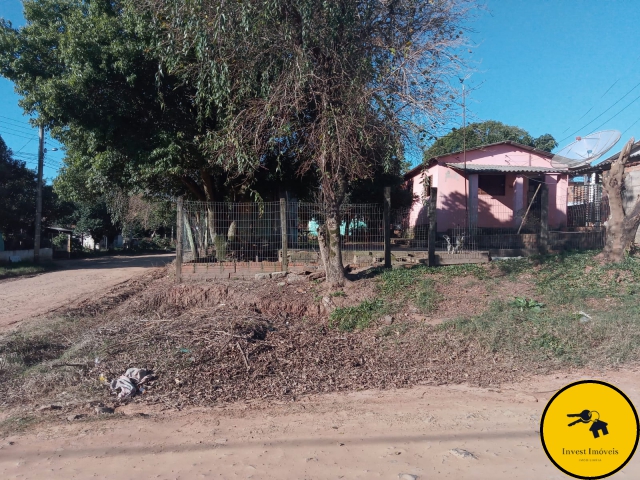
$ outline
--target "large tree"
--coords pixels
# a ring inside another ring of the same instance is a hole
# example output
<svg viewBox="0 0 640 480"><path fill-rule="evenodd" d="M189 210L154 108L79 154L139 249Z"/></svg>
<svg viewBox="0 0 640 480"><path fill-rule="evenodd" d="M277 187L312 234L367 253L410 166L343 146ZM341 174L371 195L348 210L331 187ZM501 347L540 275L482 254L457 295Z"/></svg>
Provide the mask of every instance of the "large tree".
<svg viewBox="0 0 640 480"><path fill-rule="evenodd" d="M464 128L455 129L439 138L425 151L424 156L425 161L437 156L445 155L463 150L463 146L469 149L483 145L506 141L511 141L550 152L558 145L552 134L545 134L535 138L522 128L507 125L497 121L486 121L470 124Z"/></svg>
<svg viewBox="0 0 640 480"><path fill-rule="evenodd" d="M603 173L603 186L609 201L610 213L606 226L606 244L599 257L606 262L620 262L632 246L640 224L640 197L634 199L629 192L633 191L625 185L632 180L625 171L626 165L630 157L631 150L634 145L633 136L626 144L615 161L611 165L610 169Z"/></svg>
<svg viewBox="0 0 640 480"><path fill-rule="evenodd" d="M224 167L241 164L244 159L258 158L285 137L294 151L300 175L312 170L318 176L327 219L319 232L321 250L329 283L340 286L345 280L339 238L340 208L349 191L349 183L373 176L381 165L383 172L401 159L404 143L436 129L453 97L449 81L460 65L452 51L460 42L469 3L465 0L337 0L330 2L322 0L258 0L238 2L162 0L146 0L143 4L165 31L161 48L169 70L179 72L188 83L198 87L199 112L224 109L229 113L229 122L222 129L207 133L204 143ZM235 91L230 104L222 104L218 91Z"/></svg>

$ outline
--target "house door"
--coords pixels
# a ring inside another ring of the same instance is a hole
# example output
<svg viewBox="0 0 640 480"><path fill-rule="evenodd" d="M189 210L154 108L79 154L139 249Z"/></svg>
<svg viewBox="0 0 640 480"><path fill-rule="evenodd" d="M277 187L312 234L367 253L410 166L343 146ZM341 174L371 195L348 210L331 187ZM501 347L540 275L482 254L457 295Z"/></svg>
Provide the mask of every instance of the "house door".
<svg viewBox="0 0 640 480"><path fill-rule="evenodd" d="M538 191L538 187L544 180L544 176L531 176L528 181L527 198L526 205L524 206L525 210L529 209L526 219L523 226L523 230L525 230L529 233L536 233L540 224L541 204L541 194L539 189Z"/></svg>

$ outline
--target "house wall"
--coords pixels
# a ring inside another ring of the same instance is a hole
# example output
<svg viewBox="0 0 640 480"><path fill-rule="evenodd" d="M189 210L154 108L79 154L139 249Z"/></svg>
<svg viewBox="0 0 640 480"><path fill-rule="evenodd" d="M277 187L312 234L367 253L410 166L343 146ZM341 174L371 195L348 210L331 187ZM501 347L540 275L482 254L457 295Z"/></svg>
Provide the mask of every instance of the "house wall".
<svg viewBox="0 0 640 480"><path fill-rule="evenodd" d="M461 153L441 158L425 172L420 173L413 178L413 193L420 199L423 191L423 180L425 175L432 175L433 185L438 188L437 212L438 232L444 232L452 228L466 225L467 203L471 190L475 190L475 180L469 181L462 175L444 164L451 163L464 163L465 159ZM506 173L505 195L493 197L479 193L477 201L477 226L485 228L518 228L521 218L522 210L527 208L528 174ZM467 164L484 165L497 165L551 167L549 159L536 153L518 149L511 145L497 145L486 149L467 152L466 157ZM566 207L568 183L567 175L556 174L544 176L549 188L549 228L558 229L566 226ZM427 206L420 200L412 207L410 214L410 224L414 226L428 223ZM476 207L471 200L469 208Z"/></svg>
<svg viewBox="0 0 640 480"><path fill-rule="evenodd" d="M629 210L640 194L640 165L635 165L625 169L625 177L624 181L625 189L624 205L625 211ZM635 235L635 243L640 245L640 227Z"/></svg>

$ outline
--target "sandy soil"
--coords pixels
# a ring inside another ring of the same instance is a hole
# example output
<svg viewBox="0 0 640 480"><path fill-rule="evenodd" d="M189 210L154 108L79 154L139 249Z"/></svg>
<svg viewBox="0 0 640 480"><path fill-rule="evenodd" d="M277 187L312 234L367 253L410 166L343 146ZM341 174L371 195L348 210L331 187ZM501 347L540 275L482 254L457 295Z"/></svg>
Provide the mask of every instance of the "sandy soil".
<svg viewBox="0 0 640 480"><path fill-rule="evenodd" d="M344 395L328 395L306 398L294 403L266 406L238 404L223 408L173 412L154 410L141 403L130 404L108 419L87 419L42 426L28 435L5 438L0 445L0 479L79 478L164 479L224 478L331 479L397 479L401 472L416 475L421 479L562 479L567 478L548 461L541 447L538 431L539 420L547 400L560 388L580 378L600 378L620 387L636 404L640 406L640 370L608 373L584 371L567 375L540 377L526 383L502 386L498 391L459 386L422 387L384 392L367 391ZM615 478L640 478L640 456L636 456ZM477 458L459 458L451 453L451 449L465 449ZM136 412L148 413L147 417L135 416Z"/></svg>
<svg viewBox="0 0 640 480"><path fill-rule="evenodd" d="M63 306L70 306L77 302L102 292L143 272L152 267L160 267L173 260L174 255L170 254L130 256L115 256L57 262L62 269L38 275L0 281L0 330L29 318L47 313Z"/></svg>

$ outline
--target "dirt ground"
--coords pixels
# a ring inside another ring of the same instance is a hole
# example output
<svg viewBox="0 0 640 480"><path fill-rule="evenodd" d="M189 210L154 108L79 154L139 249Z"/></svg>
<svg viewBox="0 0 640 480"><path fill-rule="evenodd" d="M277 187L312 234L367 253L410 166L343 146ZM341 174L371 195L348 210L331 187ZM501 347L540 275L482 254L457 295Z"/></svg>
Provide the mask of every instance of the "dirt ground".
<svg viewBox="0 0 640 480"><path fill-rule="evenodd" d="M75 303L109 289L152 267L162 266L173 260L174 254L159 254L139 256L112 256L87 259L58 261L61 269L37 275L0 281L0 330L16 324L24 320L53 311L57 308L71 306Z"/></svg>
<svg viewBox="0 0 640 480"><path fill-rule="evenodd" d="M531 382L501 386L500 390L457 386L421 387L383 392L373 391L313 396L289 404L233 404L226 407L163 412L135 403L122 407L107 419L89 419L38 426L37 432L5 438L0 445L0 479L74 478L167 479L220 478L337 479L396 479L403 473L417 475L419 479L561 479L568 478L550 463L542 450L538 433L540 417L548 399L560 388L578 379L595 378L610 382L622 389L636 405L640 405L640 369L613 372L580 371L568 374L537 377ZM640 478L640 459L637 455L615 478ZM453 448L469 451L476 458L460 458L452 453Z"/></svg>

